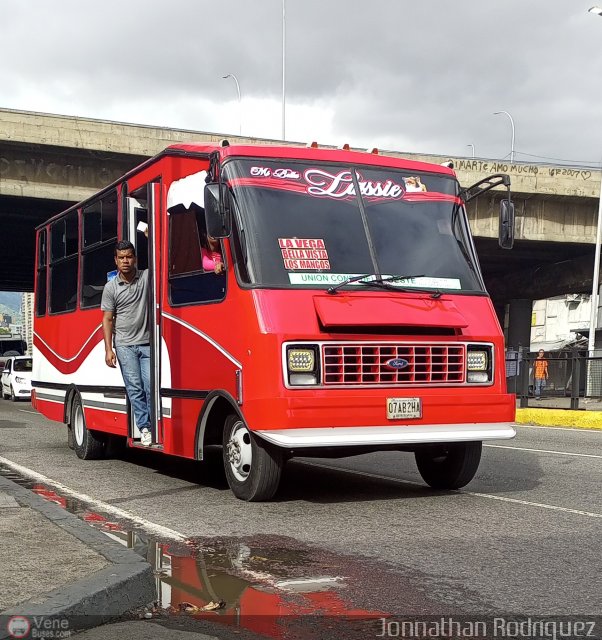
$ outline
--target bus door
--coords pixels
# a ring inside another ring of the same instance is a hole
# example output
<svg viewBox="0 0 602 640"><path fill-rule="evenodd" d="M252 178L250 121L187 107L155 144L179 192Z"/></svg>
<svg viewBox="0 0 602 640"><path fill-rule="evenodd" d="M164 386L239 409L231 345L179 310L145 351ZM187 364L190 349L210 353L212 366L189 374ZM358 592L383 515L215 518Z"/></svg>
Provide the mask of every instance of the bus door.
<svg viewBox="0 0 602 640"><path fill-rule="evenodd" d="M138 269L148 269L149 277L149 297L148 306L150 317L151 385L151 421L152 443L159 446L163 441L163 429L160 391L161 387L160 373L161 369L161 321L159 305L161 282L157 275L160 271L161 224L160 226L161 186L160 182L152 182L136 190L127 199L126 232L127 238L135 245ZM140 440L140 433L130 408L129 415L129 437Z"/></svg>

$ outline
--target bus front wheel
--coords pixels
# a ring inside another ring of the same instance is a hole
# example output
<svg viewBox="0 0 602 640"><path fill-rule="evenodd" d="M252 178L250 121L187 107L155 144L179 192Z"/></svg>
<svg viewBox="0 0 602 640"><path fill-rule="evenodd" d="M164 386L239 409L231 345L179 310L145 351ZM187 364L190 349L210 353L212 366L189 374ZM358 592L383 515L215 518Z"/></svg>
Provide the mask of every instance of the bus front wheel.
<svg viewBox="0 0 602 640"><path fill-rule="evenodd" d="M81 459L98 459L103 457L105 450L105 443L92 431L87 429L81 398L77 395L73 401L71 411L71 427L73 438L73 448L77 456Z"/></svg>
<svg viewBox="0 0 602 640"><path fill-rule="evenodd" d="M451 490L461 488L470 482L476 473L480 462L482 447L482 442L468 442L466 443L445 443L420 449L415 452L415 457L418 469L424 481L434 489Z"/></svg>
<svg viewBox="0 0 602 640"><path fill-rule="evenodd" d="M228 483L232 491L237 498L248 501L264 501L269 500L274 496L280 481L283 463L282 454L278 449L269 445L250 432L239 416L231 415L226 419L223 438L223 462Z"/></svg>

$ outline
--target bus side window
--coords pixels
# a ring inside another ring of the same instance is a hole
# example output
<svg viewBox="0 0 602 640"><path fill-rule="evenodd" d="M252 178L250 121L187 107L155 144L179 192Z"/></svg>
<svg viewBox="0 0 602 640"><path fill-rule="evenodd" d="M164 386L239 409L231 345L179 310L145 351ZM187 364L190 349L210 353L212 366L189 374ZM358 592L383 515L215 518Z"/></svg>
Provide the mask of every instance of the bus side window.
<svg viewBox="0 0 602 640"><path fill-rule="evenodd" d="M79 223L77 211L71 211L62 218L52 224L50 233L51 239L50 274L50 313L57 313L76 310L77 302L78 263L78 249Z"/></svg>
<svg viewBox="0 0 602 640"><path fill-rule="evenodd" d="M174 305L179 305L222 300L225 296L225 274L219 274L204 272L202 264L201 239L202 233L201 225L203 218L202 212L193 204L190 209L178 208L170 212L169 219L169 272L168 277L170 302Z"/></svg>
<svg viewBox="0 0 602 640"><path fill-rule="evenodd" d="M44 229L39 232L38 241L37 277L36 279L35 302L36 316L46 316L47 281L47 231Z"/></svg>
<svg viewBox="0 0 602 640"><path fill-rule="evenodd" d="M113 191L103 198L95 201L83 209L82 216L82 278L80 308L92 308L100 306L104 286L107 280L107 273L115 269L114 256L114 248L117 237L118 220L117 193Z"/></svg>

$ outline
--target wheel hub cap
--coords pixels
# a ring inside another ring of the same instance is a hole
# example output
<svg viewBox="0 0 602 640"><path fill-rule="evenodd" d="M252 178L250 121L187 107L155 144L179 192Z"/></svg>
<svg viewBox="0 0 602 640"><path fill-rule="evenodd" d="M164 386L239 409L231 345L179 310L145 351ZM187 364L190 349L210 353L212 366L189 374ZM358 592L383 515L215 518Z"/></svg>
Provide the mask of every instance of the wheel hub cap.
<svg viewBox="0 0 602 640"><path fill-rule="evenodd" d="M73 426L75 439L77 443L80 447L83 443L84 430L82 410L78 408L75 413L75 417Z"/></svg>
<svg viewBox="0 0 602 640"><path fill-rule="evenodd" d="M249 432L242 424L238 423L233 429L226 448L227 459L230 465L232 473L239 481L244 482L248 477L251 470L252 456L251 438Z"/></svg>

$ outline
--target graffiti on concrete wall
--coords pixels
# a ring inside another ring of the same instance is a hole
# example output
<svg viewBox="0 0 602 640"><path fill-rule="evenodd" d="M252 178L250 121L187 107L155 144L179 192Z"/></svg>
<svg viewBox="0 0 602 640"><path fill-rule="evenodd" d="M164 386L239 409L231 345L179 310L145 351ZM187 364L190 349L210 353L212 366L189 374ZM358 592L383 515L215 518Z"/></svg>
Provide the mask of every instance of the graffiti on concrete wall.
<svg viewBox="0 0 602 640"><path fill-rule="evenodd" d="M459 159L454 161L454 166L456 170L464 171L481 172L486 174L493 173L517 173L537 176L542 168L536 165L510 164L502 162L480 160L468 159Z"/></svg>
<svg viewBox="0 0 602 640"><path fill-rule="evenodd" d="M592 171L583 169L563 167L550 167L527 164L516 164L492 161L469 159L458 159L454 161L454 166L456 170L488 173L504 173L534 176L565 177L588 181L594 177Z"/></svg>
<svg viewBox="0 0 602 640"><path fill-rule="evenodd" d="M74 162L73 158L58 158L20 154L11 155L3 153L0 157L0 180L10 180L28 183L40 183L53 184L101 189L116 180L133 165L120 163L105 163L96 158L91 157L89 161L78 159Z"/></svg>

